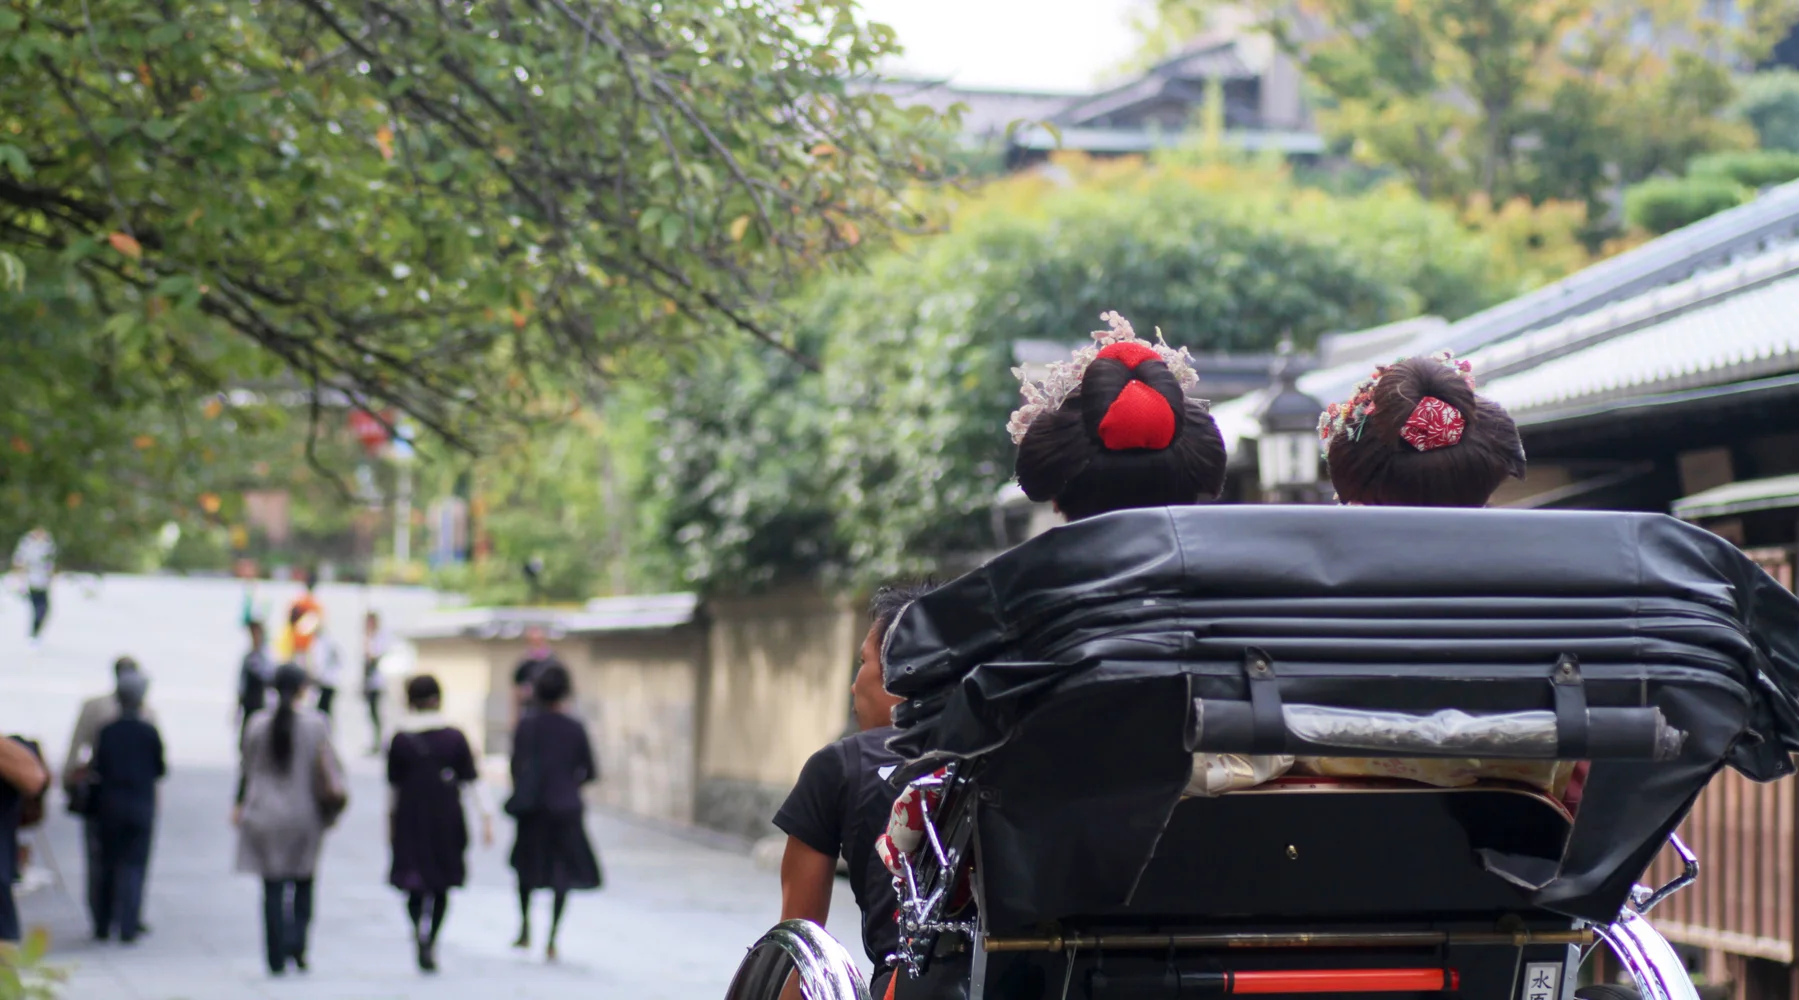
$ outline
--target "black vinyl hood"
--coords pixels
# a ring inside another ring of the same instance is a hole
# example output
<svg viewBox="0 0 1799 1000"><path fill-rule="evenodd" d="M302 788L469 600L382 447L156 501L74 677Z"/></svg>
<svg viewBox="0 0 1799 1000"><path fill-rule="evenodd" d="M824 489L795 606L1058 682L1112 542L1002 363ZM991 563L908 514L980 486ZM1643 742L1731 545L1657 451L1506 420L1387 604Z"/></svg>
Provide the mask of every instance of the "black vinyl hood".
<svg viewBox="0 0 1799 1000"><path fill-rule="evenodd" d="M1003 809L982 812L983 838L1007 843L1018 863L1071 856L1073 836L1092 862L1074 885L1038 871L1042 894L1070 906L1110 906L1128 897L1184 784L1195 699L1222 705L1252 702L1245 657L1266 656L1281 701L1382 711L1495 713L1554 709L1557 664L1577 663L1584 706L1656 710L1686 738L1672 761L1595 760L1575 828L1560 859L1491 856L1485 864L1546 910L1608 921L1710 777L1726 764L1764 782L1792 773L1799 733L1799 600L1722 538L1665 516L1630 513L1327 507L1212 506L1125 510L1057 528L994 559L909 606L888 636L884 659L887 688L902 697L894 746L911 758L980 758L995 780L1035 783L1041 770L1007 757L1014 746L1043 747L1045 725L1061 746L1107 759L1107 813L1007 829Z"/></svg>

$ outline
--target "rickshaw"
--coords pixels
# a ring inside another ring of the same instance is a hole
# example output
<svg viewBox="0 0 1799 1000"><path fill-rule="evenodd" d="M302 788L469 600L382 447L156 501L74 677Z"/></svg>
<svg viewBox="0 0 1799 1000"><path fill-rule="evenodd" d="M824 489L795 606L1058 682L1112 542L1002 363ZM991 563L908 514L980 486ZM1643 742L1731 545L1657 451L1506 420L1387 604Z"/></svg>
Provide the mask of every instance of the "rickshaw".
<svg viewBox="0 0 1799 1000"><path fill-rule="evenodd" d="M1680 955L1651 925L1654 906L1697 876L1697 859L1673 833L1708 780L1726 764L1763 782L1790 774L1799 740L1799 601L1723 539L1665 516L1635 513L1223 506L1120 511L1061 527L1006 552L906 609L888 638L883 658L908 766L894 780L930 786L929 840L899 878L898 995L994 1000L1167 998L1225 994L1459 996L1481 1000L1697 1000ZM1373 778L1281 778L1212 798L1183 795L1198 754L1289 754L1304 757L1587 761L1577 808L1536 788L1489 780L1452 788ZM729 989L730 1000L775 1000L792 974L808 1000L864 1000L868 992L847 953L821 929L797 920L776 927L750 950ZM1630 982L1577 987L1581 966L1603 947ZM1660 851L1677 852L1682 873L1663 886L1638 884Z"/></svg>

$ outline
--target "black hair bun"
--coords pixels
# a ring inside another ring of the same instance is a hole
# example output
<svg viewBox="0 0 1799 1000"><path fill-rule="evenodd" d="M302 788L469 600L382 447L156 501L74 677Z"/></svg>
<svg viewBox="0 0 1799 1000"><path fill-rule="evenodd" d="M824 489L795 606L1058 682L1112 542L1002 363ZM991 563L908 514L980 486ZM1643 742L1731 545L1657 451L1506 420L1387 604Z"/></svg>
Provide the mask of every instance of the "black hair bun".
<svg viewBox="0 0 1799 1000"><path fill-rule="evenodd" d="M1526 462L1518 427L1503 407L1477 394L1462 374L1436 358L1414 357L1388 367L1377 380L1371 394L1374 406L1358 436L1336 435L1327 445L1327 461L1333 486L1343 502L1369 505L1483 507L1507 477L1523 478ZM1415 409L1426 396L1440 400L1461 415L1464 430L1456 443L1423 451L1406 439L1404 430Z"/></svg>
<svg viewBox="0 0 1799 1000"><path fill-rule="evenodd" d="M1187 399L1167 364L1144 348L1143 356L1099 357L1088 366L1079 389L1070 394L1059 409L1037 416L1021 442L1015 469L1021 488L1033 502L1055 502L1067 519L1076 520L1113 510L1186 504L1216 497L1224 482L1225 450L1222 437L1203 402Z"/></svg>

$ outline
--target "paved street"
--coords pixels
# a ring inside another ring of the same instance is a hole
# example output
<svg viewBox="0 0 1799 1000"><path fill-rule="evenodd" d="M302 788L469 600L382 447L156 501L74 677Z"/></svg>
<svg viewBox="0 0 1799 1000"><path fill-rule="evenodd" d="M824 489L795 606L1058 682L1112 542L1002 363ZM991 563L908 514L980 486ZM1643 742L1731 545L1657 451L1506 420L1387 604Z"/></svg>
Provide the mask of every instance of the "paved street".
<svg viewBox="0 0 1799 1000"><path fill-rule="evenodd" d="M560 964L546 965L540 952L549 901L538 900L538 948L528 955L509 948L518 920L505 855L511 832L502 825L496 847L472 850L470 886L454 896L440 948L441 974L424 978L413 967L402 897L387 886L378 761L356 753L369 739L366 720L347 712L338 737L355 777L351 810L329 840L320 868L310 974L271 982L260 964L260 883L232 873L234 836L227 822L232 786L230 709L239 635L241 588L233 582L111 577L87 595L79 584L59 586L51 629L41 652L25 646L22 601L0 605L0 730L39 736L60 756L80 697L106 687L111 657L130 651L152 675L151 704L160 713L174 772L164 788L146 912L153 934L132 948L90 943L80 897L79 827L56 810L40 839L60 883L33 893L21 903L26 922L51 929L54 960L73 969L71 1000L225 1000L229 998L426 998L619 996L700 1000L719 997L741 953L778 915L776 875L752 864L743 846L695 832L670 830L624 817L595 814L589 824L609 880L605 890L572 898L562 931ZM321 597L338 629L358 621L366 599L398 624L434 605L433 596L417 591L325 587ZM831 929L844 941L856 942L853 899L840 881ZM283 606L293 590L264 587L260 596Z"/></svg>

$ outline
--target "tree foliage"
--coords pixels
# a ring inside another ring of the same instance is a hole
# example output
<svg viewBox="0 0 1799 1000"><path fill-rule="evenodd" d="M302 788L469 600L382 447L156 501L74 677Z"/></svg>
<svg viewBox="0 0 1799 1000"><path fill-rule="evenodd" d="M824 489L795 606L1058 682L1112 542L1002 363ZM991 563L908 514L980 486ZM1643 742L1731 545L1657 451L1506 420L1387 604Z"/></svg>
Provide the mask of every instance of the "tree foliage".
<svg viewBox="0 0 1799 1000"><path fill-rule="evenodd" d="M1764 149L1799 152L1799 72L1785 67L1754 74L1743 81L1731 110L1754 129Z"/></svg>
<svg viewBox="0 0 1799 1000"><path fill-rule="evenodd" d="M8 390L11 428L40 459L54 454L94 468L94 455L130 455L135 408L166 402L170 422L222 388L297 389L314 410L335 400L398 410L448 442L470 446L496 416L524 409L547 377L603 370L619 344L649 336L674 339L725 326L786 348L773 302L798 277L922 223L906 186L936 176L945 121L849 85L894 47L890 32L857 21L850 0L668 0L652 5L580 0L261 2L254 0L15 0L0 7L0 265L10 329L26 331L36 373L58 373L29 413ZM38 506L62 502L80 478L8 460L6 484ZM125 400L110 413L80 401ZM56 411L67 427L30 416Z"/></svg>
<svg viewBox="0 0 1799 1000"><path fill-rule="evenodd" d="M1609 212L1608 195L1618 181L1628 184L1683 165L1696 154L1750 145L1748 131L1721 113L1735 96L1730 61L1757 62L1799 17L1799 1L1765 0L1733 6L1738 16L1721 20L1704 0L1668 0L1631 4L1589 0L1304 0L1252 0L1248 5L1207 0L1159 0L1166 25L1181 31L1194 17L1226 7L1256 11L1259 21L1303 67L1316 94L1320 124L1364 161L1394 167L1429 197L1466 201L1478 193L1497 205L1517 196L1584 201L1595 224Z"/></svg>

